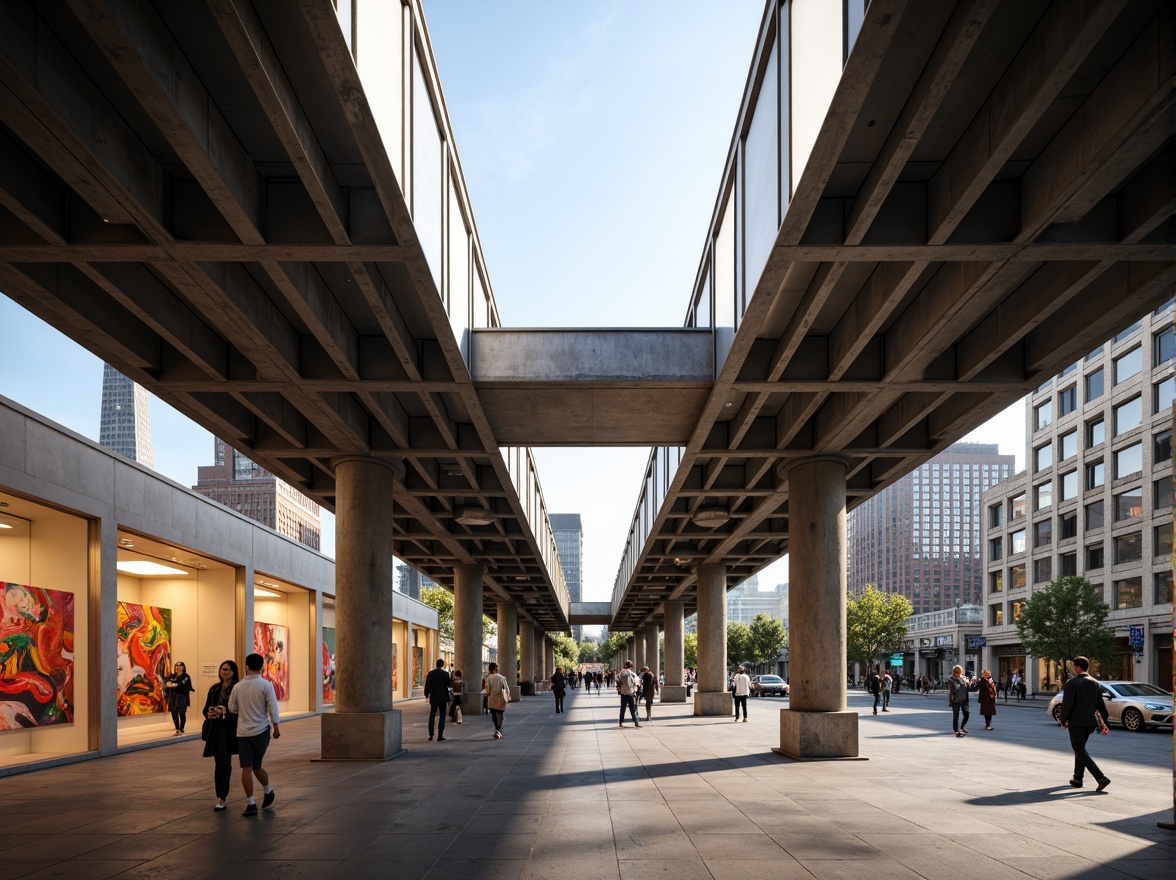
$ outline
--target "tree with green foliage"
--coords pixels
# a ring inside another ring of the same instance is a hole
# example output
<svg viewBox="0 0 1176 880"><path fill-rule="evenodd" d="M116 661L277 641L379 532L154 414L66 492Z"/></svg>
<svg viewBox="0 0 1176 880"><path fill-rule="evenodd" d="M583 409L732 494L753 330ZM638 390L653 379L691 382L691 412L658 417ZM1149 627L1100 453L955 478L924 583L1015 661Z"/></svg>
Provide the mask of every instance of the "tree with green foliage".
<svg viewBox="0 0 1176 880"><path fill-rule="evenodd" d="M872 667L881 653L900 650L907 632L904 620L912 614L913 609L909 600L900 594L880 592L871 584L867 584L864 590L855 594L850 594L847 600L847 659L849 663L860 663L867 668Z"/></svg>
<svg viewBox="0 0 1176 880"><path fill-rule="evenodd" d="M452 643L454 639L454 601L453 594L441 586L423 588L420 592L420 601L438 611L438 626L440 640ZM482 620L483 626L483 643L494 637L497 631L495 624L483 614Z"/></svg>
<svg viewBox="0 0 1176 880"><path fill-rule="evenodd" d="M1082 576L1064 576L1032 594L1023 607L1020 617L1015 622L1020 639L1027 652L1039 658L1057 660L1065 669L1073 657L1081 655L1104 662L1110 655L1115 638L1113 629L1105 624L1110 608L1102 599L1094 585Z"/></svg>
<svg viewBox="0 0 1176 880"><path fill-rule="evenodd" d="M611 668L617 668L611 661L625 650L628 638L632 636L631 632L611 632L599 648L600 661Z"/></svg>
<svg viewBox="0 0 1176 880"><path fill-rule="evenodd" d="M580 642L578 648L578 659L580 664L599 662L599 646L597 642L586 640Z"/></svg>
<svg viewBox="0 0 1176 880"><path fill-rule="evenodd" d="M780 620L763 613L758 613L749 627L750 638L748 655L752 661L758 665L772 663L778 656L780 652L787 643L787 634Z"/></svg>
<svg viewBox="0 0 1176 880"><path fill-rule="evenodd" d="M750 628L746 624L738 623L727 623L727 665L729 669L733 669L738 665L750 659L752 648L752 636Z"/></svg>
<svg viewBox="0 0 1176 880"><path fill-rule="evenodd" d="M563 668L565 673L577 665L579 649L577 644L570 635L562 633L549 633L548 638L552 641L554 649L555 665Z"/></svg>
<svg viewBox="0 0 1176 880"><path fill-rule="evenodd" d="M698 662L697 646L698 644L698 637L696 633L686 633L683 638L684 654L684 662L686 667L693 669L697 668Z"/></svg>

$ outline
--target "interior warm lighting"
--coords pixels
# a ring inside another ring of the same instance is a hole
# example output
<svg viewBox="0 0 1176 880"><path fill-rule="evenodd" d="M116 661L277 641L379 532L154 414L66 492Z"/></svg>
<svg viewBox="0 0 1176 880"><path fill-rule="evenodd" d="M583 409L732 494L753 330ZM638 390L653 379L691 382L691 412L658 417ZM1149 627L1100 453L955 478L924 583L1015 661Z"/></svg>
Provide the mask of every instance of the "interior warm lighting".
<svg viewBox="0 0 1176 880"><path fill-rule="evenodd" d="M158 563L146 560L117 561L116 567L118 571L137 576L186 576L188 572Z"/></svg>
<svg viewBox="0 0 1176 880"><path fill-rule="evenodd" d="M14 526L8 523L0 522L0 529L12 529Z"/></svg>
<svg viewBox="0 0 1176 880"><path fill-rule="evenodd" d="M283 594L277 591L256 585L254 587L254 597L271 598L279 598L283 596Z"/></svg>

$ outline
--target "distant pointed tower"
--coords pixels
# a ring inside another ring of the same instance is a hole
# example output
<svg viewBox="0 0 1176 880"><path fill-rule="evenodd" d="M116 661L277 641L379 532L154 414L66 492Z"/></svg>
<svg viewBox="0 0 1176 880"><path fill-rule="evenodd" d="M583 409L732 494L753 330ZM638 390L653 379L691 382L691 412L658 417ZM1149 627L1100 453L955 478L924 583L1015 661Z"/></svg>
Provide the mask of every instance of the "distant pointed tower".
<svg viewBox="0 0 1176 880"><path fill-rule="evenodd" d="M150 468L154 468L148 392L131 379L107 364L104 367L99 442L103 446Z"/></svg>

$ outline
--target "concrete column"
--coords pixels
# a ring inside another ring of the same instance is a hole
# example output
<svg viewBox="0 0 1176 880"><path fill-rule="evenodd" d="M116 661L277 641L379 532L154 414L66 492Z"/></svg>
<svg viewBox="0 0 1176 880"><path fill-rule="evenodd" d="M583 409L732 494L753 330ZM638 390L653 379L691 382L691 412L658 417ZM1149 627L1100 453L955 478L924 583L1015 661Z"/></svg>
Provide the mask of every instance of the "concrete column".
<svg viewBox="0 0 1176 880"><path fill-rule="evenodd" d="M363 456L345 456L332 460L336 481L336 568L337 689L335 712L322 716L321 758L384 760L401 752L401 713L393 708L392 682L393 588L392 517L393 484L404 480L404 464Z"/></svg>
<svg viewBox="0 0 1176 880"><path fill-rule="evenodd" d="M646 625L645 638L645 661L643 665L648 666L656 681L658 680L660 663L659 658L659 635L660 629L657 623L650 623Z"/></svg>
<svg viewBox="0 0 1176 880"><path fill-rule="evenodd" d="M698 619L698 689L694 695L694 714L702 716L732 715L733 711L732 697L727 689L726 652L726 566L713 565L699 565L697 575Z"/></svg>
<svg viewBox="0 0 1176 880"><path fill-rule="evenodd" d="M534 684L535 670L535 627L533 622L524 619L519 621L520 662L519 681L521 693L527 697L535 694Z"/></svg>
<svg viewBox="0 0 1176 880"><path fill-rule="evenodd" d="M686 689L684 683L684 603L680 600L667 600L664 604L665 652L664 668L665 680L661 693L661 701L682 703L686 702Z"/></svg>
<svg viewBox="0 0 1176 880"><path fill-rule="evenodd" d="M513 601L498 601L497 608L498 650L497 655L500 673L507 679L513 701L519 701L521 694L517 679L517 650L516 639L519 629L517 611L517 607Z"/></svg>
<svg viewBox="0 0 1176 880"><path fill-rule="evenodd" d="M635 639L632 634L626 639L626 645L624 659L633 662L635 667L635 649L634 651Z"/></svg>
<svg viewBox="0 0 1176 880"><path fill-rule="evenodd" d="M544 645L544 657L545 679L549 679L554 674L555 668L555 655L554 644L550 638L545 637L543 641Z"/></svg>
<svg viewBox="0 0 1176 880"><path fill-rule="evenodd" d="M634 669L639 673L643 666L647 665L646 654L646 627L639 627L633 632L634 642Z"/></svg>
<svg viewBox="0 0 1176 880"><path fill-rule="evenodd" d="M481 565L465 565L454 568L454 668L462 670L464 679L481 683L483 636L483 578L486 570ZM480 692L463 699L462 711L467 714L475 714L480 711Z"/></svg>
<svg viewBox="0 0 1176 880"><path fill-rule="evenodd" d="M780 752L793 758L858 757L858 714L846 711L846 463L835 458L813 458L780 469L788 481L790 573L789 620L790 630L790 707L781 711Z"/></svg>

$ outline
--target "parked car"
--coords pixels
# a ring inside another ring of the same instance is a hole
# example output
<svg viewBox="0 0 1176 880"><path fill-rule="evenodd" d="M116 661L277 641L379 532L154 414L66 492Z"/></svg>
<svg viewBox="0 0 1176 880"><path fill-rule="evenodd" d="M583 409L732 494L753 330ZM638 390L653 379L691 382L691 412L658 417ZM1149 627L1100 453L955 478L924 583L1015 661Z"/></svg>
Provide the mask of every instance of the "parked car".
<svg viewBox="0 0 1176 880"><path fill-rule="evenodd" d="M1107 707L1107 722L1120 724L1127 730L1135 732L1143 731L1150 726L1173 726L1173 695L1150 683L1119 681L1099 681L1102 695ZM1048 714L1059 723L1062 696L1060 692L1054 695L1047 707Z"/></svg>
<svg viewBox="0 0 1176 880"><path fill-rule="evenodd" d="M750 693L754 696L789 696L789 686L780 676L769 674L753 677Z"/></svg>

